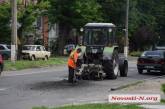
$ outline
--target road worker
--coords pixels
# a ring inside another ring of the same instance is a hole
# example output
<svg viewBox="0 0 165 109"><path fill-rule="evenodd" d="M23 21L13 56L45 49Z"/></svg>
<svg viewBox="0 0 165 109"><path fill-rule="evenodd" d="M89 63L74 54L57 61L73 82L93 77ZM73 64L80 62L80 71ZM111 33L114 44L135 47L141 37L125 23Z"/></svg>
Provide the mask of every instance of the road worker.
<svg viewBox="0 0 165 109"><path fill-rule="evenodd" d="M69 57L68 62L69 75L68 76L68 82L72 83L73 82L74 82L73 78L74 80L74 73L76 68L76 64L78 59L78 57L81 52L81 48L79 48L77 49L72 51Z"/></svg>

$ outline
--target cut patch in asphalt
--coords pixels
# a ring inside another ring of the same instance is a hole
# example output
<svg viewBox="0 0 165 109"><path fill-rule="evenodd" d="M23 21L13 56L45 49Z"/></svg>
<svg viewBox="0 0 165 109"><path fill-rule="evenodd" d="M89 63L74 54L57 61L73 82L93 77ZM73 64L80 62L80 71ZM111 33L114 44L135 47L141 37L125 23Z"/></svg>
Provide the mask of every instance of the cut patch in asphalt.
<svg viewBox="0 0 165 109"><path fill-rule="evenodd" d="M68 83L68 81L66 80L59 80L57 81L44 81L32 84L30 84L26 85L27 89L34 90L51 90L66 89L78 88L82 87L80 88L87 87L92 87L90 86L95 84L93 82L89 82L84 80L82 80L77 83L71 84L73 83Z"/></svg>

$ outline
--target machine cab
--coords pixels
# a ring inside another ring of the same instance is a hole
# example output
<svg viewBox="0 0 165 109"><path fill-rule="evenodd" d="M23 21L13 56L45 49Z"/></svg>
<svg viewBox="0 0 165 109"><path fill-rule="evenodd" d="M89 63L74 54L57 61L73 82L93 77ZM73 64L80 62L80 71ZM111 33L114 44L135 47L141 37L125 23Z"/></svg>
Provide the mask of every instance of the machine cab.
<svg viewBox="0 0 165 109"><path fill-rule="evenodd" d="M97 45L97 46L101 45L99 46L108 46L112 45L116 42L115 37L115 30L116 26L114 24L110 23L87 23L85 26L84 36L83 41L83 45L88 46L88 45L93 46Z"/></svg>

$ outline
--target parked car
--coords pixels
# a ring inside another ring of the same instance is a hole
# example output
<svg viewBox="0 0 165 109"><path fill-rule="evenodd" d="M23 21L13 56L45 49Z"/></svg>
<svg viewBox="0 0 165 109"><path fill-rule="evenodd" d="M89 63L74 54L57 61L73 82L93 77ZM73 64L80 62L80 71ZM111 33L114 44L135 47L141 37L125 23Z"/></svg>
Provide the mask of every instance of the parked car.
<svg viewBox="0 0 165 109"><path fill-rule="evenodd" d="M0 74L1 76L1 72L3 71L3 59L1 55L0 56Z"/></svg>
<svg viewBox="0 0 165 109"><path fill-rule="evenodd" d="M9 59L11 55L11 46L9 45L4 44L0 44L0 54L2 55L3 59Z"/></svg>
<svg viewBox="0 0 165 109"><path fill-rule="evenodd" d="M69 55L74 48L75 50L75 45L73 44L67 44L69 45L65 45L63 53L65 55Z"/></svg>
<svg viewBox="0 0 165 109"><path fill-rule="evenodd" d="M139 74L142 74L143 72L143 70L147 70L147 72L154 71L159 71L163 73L165 73L165 51L163 50L155 50L153 51L146 51L141 55L142 56L138 58L137 63L137 67Z"/></svg>
<svg viewBox="0 0 165 109"><path fill-rule="evenodd" d="M35 60L36 59L41 59L48 60L50 56L50 52L46 51L44 46L40 45L24 45L22 49L22 58L25 59Z"/></svg>

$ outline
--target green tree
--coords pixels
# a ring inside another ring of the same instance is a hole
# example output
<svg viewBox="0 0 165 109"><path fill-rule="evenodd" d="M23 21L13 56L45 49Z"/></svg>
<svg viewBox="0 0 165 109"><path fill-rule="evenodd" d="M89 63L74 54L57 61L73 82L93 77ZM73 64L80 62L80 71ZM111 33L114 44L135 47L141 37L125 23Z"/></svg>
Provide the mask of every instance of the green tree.
<svg viewBox="0 0 165 109"><path fill-rule="evenodd" d="M65 42L69 37L69 36L71 29L76 28L78 31L85 23L90 22L98 22L102 21L100 9L102 7L95 1L97 0L50 0L51 8L50 6L49 13L49 18L52 23L58 23L59 25L60 34L59 35L59 53L62 54L62 50L65 44Z"/></svg>
<svg viewBox="0 0 165 109"><path fill-rule="evenodd" d="M165 30L164 26L165 22L163 19L164 19L165 15L165 1L163 0L130 0L130 4L129 21L129 30L130 46L134 48L132 49L139 49L146 48L155 43L158 35L163 37ZM124 28L125 22L125 16L126 0L97 0L98 2L102 7L103 17L105 22L111 22L115 24ZM146 44L145 42L147 41L142 39L148 39Z"/></svg>
<svg viewBox="0 0 165 109"><path fill-rule="evenodd" d="M11 11L10 4L8 3L4 3L0 4L0 43L10 43L10 36L11 32L10 25Z"/></svg>
<svg viewBox="0 0 165 109"><path fill-rule="evenodd" d="M157 39L157 37L158 39L156 30L157 24L156 18L157 19L153 14L153 8L156 3L156 1L152 0L151 1L143 0L135 0L130 2L130 17L129 22L130 40L130 45L132 49L137 50L143 50L147 49L156 42Z"/></svg>
<svg viewBox="0 0 165 109"><path fill-rule="evenodd" d="M36 21L39 16L41 16L46 13L46 11L49 6L49 1L47 0L39 0L37 4L35 4L31 3L26 6L22 4L23 3L19 1L21 0L18 0L17 6L18 10L18 21L20 25L20 27L18 29L18 36L21 41L23 37L25 32L32 32L34 31L34 27L33 23ZM4 43L10 43L11 31L11 6L10 2L7 2L0 4L0 32L1 36L0 41Z"/></svg>
<svg viewBox="0 0 165 109"><path fill-rule="evenodd" d="M31 3L27 5L28 6L23 5L18 6L18 21L20 24L20 26L18 30L18 36L22 43L24 41L22 40L25 34L28 33L34 32L36 27L32 24L35 22L36 22L37 18L42 16L42 15L46 14L46 12L49 6L49 4L48 0L39 0L37 4L35 4Z"/></svg>
<svg viewBox="0 0 165 109"><path fill-rule="evenodd" d="M153 8L152 6L151 10L152 8L151 13L155 18L155 19L157 26L156 24L155 29L158 34L161 38L161 39L165 39L164 35L165 33L165 19L164 21L165 17L165 0L160 0L158 1L154 0L153 3Z"/></svg>
<svg viewBox="0 0 165 109"><path fill-rule="evenodd" d="M97 2L101 5L101 9L103 14L102 14L104 21L105 22L109 22L113 23L118 26L123 27L125 23L125 15L126 1L124 0L97 0Z"/></svg>

